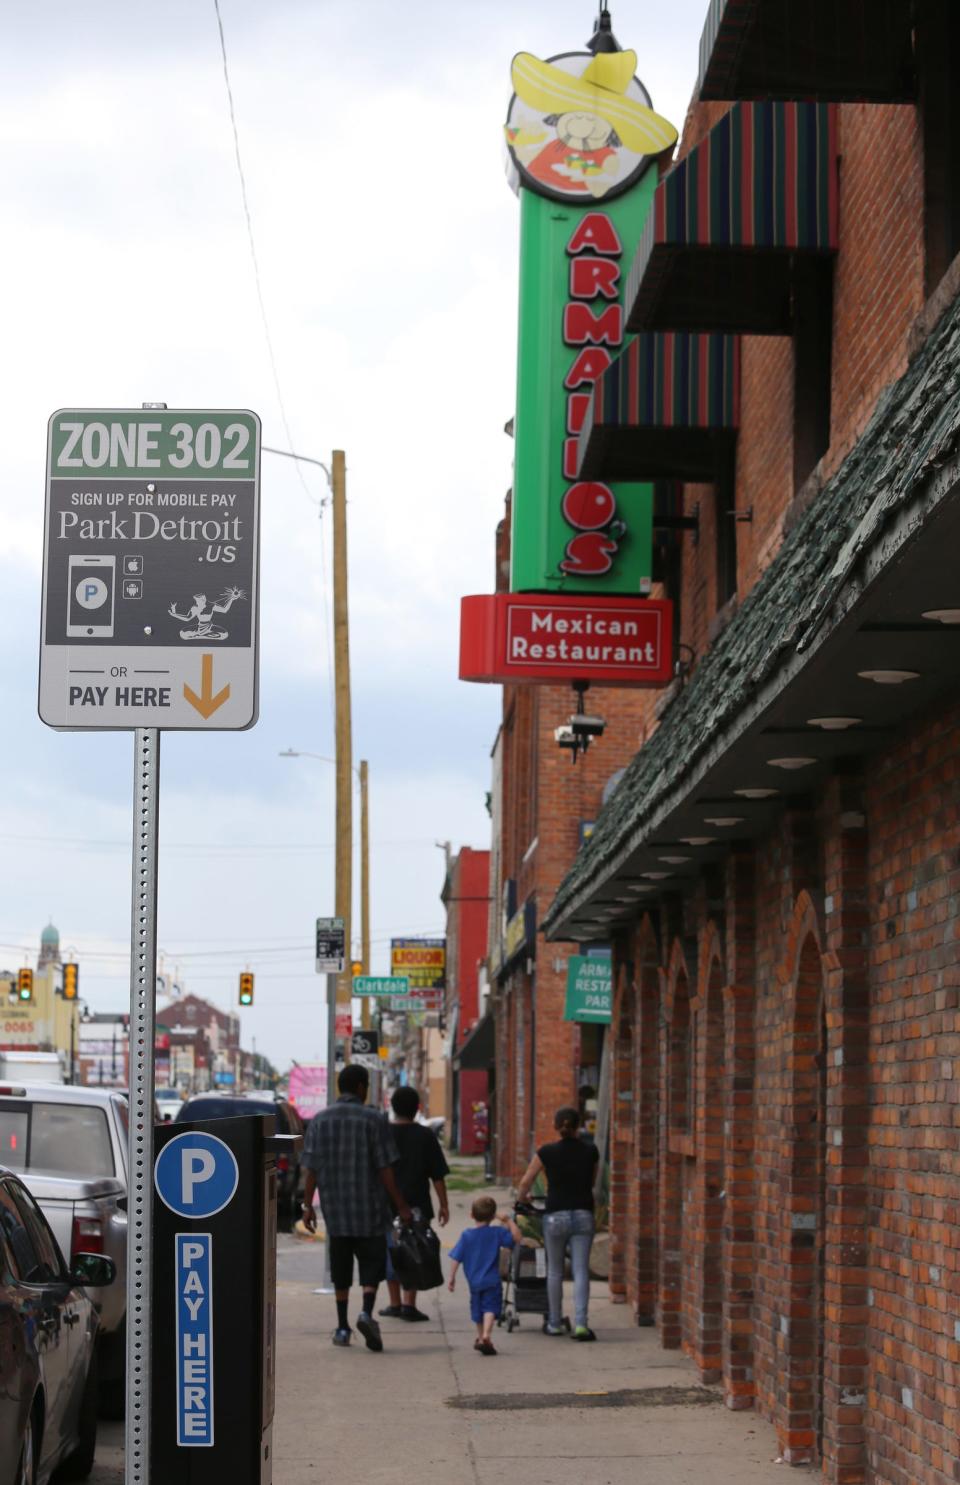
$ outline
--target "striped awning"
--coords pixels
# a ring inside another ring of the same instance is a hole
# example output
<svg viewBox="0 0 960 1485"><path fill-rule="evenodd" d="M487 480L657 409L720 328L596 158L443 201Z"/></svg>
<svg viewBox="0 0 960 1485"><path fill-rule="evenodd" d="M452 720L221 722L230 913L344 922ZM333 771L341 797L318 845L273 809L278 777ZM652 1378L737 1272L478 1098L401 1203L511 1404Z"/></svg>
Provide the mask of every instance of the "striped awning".
<svg viewBox="0 0 960 1485"><path fill-rule="evenodd" d="M784 0L711 0L700 46L700 100L777 100L806 99L815 101L914 102L917 95L912 36L913 0Z"/></svg>
<svg viewBox="0 0 960 1485"><path fill-rule="evenodd" d="M806 103L736 103L695 149L682 159L658 186L626 288L627 328L633 331L661 329L783 335L792 333L792 291L797 258L836 252L838 229L838 155L835 105Z"/></svg>
<svg viewBox="0 0 960 1485"><path fill-rule="evenodd" d="M734 336L675 333L643 333L634 338L597 382L579 439L579 476L586 479L713 481L735 437L739 422L740 340Z"/></svg>

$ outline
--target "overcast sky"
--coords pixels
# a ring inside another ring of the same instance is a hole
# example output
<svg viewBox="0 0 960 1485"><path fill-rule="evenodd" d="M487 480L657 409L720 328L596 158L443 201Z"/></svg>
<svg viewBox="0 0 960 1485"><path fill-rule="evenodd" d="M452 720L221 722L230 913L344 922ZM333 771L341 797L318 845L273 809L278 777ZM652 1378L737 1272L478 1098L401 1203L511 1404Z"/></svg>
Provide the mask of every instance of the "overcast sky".
<svg viewBox="0 0 960 1485"><path fill-rule="evenodd" d="M504 179L501 127L510 97L509 61L522 48L543 56L580 48L593 30L594 0L409 0L405 7L379 0L220 0L264 297L290 434L297 451L326 461L335 446L347 450L355 758L370 760L373 970L387 971L390 936L443 931L443 859L434 842L487 846L485 802L500 691L456 681L459 596L493 587L493 535L510 479L511 445L501 430L513 412L518 206ZM136 406L148 399L186 407L252 407L262 416L265 443L289 446L259 313L236 168L213 0L5 0L0 9L0 187L4 206L1 380L5 451L0 467L2 762L0 967L35 959L40 930L51 916L81 963L81 994L94 1011L128 1004L132 734L55 734L37 720L36 685L46 418L59 406ZM244 1013L244 1033L282 1067L323 1055L322 981L312 973L312 920L333 911L333 770L326 763L277 756L287 746L333 756L327 517L318 520L321 472L263 456L260 724L246 734L166 734L162 747L159 943L190 989L230 1006L243 967L257 972L256 1008ZM611 8L620 44L634 47L655 108L680 126L692 90L706 0L622 0Z"/></svg>

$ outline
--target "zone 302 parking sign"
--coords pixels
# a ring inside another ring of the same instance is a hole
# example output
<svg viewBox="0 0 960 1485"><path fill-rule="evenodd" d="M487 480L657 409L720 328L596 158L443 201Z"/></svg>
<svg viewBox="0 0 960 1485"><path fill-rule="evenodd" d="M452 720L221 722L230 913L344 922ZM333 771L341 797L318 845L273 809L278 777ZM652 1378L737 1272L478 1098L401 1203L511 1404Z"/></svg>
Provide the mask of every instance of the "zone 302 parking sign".
<svg viewBox="0 0 960 1485"><path fill-rule="evenodd" d="M40 719L57 729L176 729L229 730L250 728L257 718L258 568L260 422L252 411L150 409L63 410L49 419L39 700Z"/></svg>

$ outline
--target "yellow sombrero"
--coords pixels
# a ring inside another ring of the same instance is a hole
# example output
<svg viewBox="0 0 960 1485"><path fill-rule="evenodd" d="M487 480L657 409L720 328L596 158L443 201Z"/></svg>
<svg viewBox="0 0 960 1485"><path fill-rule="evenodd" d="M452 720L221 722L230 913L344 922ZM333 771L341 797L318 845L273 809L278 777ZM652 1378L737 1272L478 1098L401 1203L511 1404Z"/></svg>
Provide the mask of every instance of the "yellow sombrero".
<svg viewBox="0 0 960 1485"><path fill-rule="evenodd" d="M516 55L511 65L511 76L515 92L522 101L543 114L584 111L596 114L612 126L625 146L637 154L655 154L673 145L677 139L677 130L668 121L625 93L636 71L637 54L632 50L595 55L580 76L576 77L523 51Z"/></svg>

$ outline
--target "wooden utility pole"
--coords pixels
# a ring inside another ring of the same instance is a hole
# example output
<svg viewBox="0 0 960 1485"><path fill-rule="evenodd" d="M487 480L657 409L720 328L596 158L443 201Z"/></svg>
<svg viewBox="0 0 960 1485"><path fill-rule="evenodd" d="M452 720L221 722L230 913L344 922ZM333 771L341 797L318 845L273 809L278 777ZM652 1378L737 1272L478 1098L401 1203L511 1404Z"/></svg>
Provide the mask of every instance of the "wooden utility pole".
<svg viewBox="0 0 960 1485"><path fill-rule="evenodd" d="M359 766L360 798L360 889L361 943L360 958L362 975L370 974L369 860L368 767L367 760L361 760ZM362 1004L362 1028L369 1029L372 1023L370 997L364 997Z"/></svg>
<svg viewBox="0 0 960 1485"><path fill-rule="evenodd" d="M350 1015L352 995L351 949L352 865L352 734L349 644L347 540L345 453L336 449L332 456L333 576L336 791L335 824L336 857L335 862L335 914L344 921L345 949L345 972L337 977L336 1008L337 1016ZM350 1060L350 1043L345 1046L345 1059Z"/></svg>

